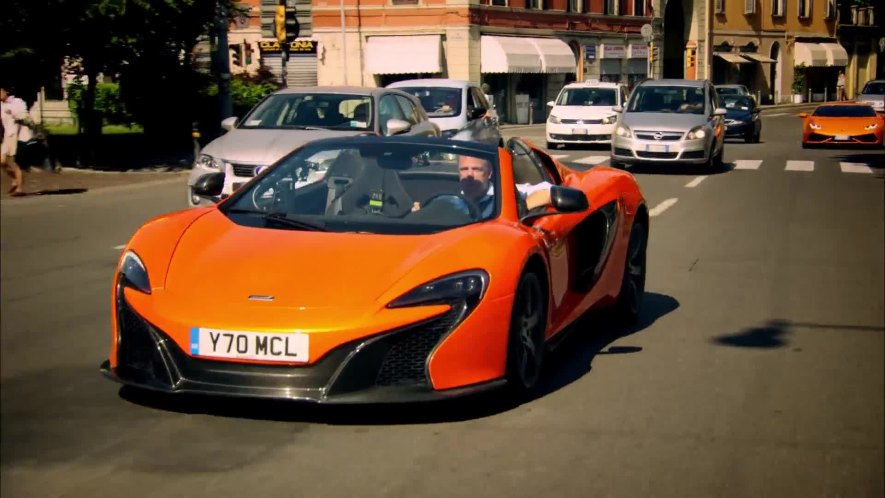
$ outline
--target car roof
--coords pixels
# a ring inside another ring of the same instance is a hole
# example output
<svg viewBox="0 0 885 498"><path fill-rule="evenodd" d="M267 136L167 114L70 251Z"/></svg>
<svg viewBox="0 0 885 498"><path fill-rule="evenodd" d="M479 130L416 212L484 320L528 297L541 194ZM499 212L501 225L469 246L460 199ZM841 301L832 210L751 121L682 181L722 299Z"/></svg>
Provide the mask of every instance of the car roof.
<svg viewBox="0 0 885 498"><path fill-rule="evenodd" d="M400 81L389 84L386 88L394 88L418 86L441 87L466 88L471 87L476 87L480 86L470 81L464 80L437 78L426 78L424 79L413 79Z"/></svg>
<svg viewBox="0 0 885 498"><path fill-rule="evenodd" d="M715 87L718 88L722 87L725 88L745 88L746 86L742 84L716 84Z"/></svg>
<svg viewBox="0 0 885 498"><path fill-rule="evenodd" d="M312 140L307 144L311 146L346 146L350 144L360 143L399 144L428 145L437 145L448 146L454 149L493 154L497 153L498 147L494 145L471 141L454 140L440 137L399 135L391 136L363 135L349 136L334 137Z"/></svg>
<svg viewBox="0 0 885 498"><path fill-rule="evenodd" d="M706 85L706 80L669 79L658 79L656 80L645 80L637 86L667 87L672 86L680 86L702 88Z"/></svg>
<svg viewBox="0 0 885 498"><path fill-rule="evenodd" d="M343 86L315 86L313 87L304 87L288 88L279 90L273 93L280 94L301 94L328 93L349 94L370 96L382 91L386 91L387 89L375 87Z"/></svg>
<svg viewBox="0 0 885 498"><path fill-rule="evenodd" d="M622 83L607 82L589 81L582 82L574 82L566 84L563 88L614 88L621 87L626 85Z"/></svg>
<svg viewBox="0 0 885 498"><path fill-rule="evenodd" d="M818 105L818 107L833 106L844 106L848 107L853 106L862 106L871 107L871 104L864 102L840 102L836 101L834 102L829 102Z"/></svg>

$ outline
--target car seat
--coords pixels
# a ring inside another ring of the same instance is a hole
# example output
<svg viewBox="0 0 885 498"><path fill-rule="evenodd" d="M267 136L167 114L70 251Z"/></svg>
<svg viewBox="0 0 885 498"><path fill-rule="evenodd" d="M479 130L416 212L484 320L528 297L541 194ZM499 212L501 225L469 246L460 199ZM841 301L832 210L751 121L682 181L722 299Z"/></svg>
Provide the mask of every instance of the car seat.
<svg viewBox="0 0 885 498"><path fill-rule="evenodd" d="M310 126L320 125L320 120L317 109L316 103L312 101L302 101L298 106L297 110L296 121L297 125Z"/></svg>
<svg viewBox="0 0 885 498"><path fill-rule="evenodd" d="M362 161L357 152L348 150L344 150L335 158L330 166L326 176L326 182L328 190L326 206L326 215L336 215L341 209L341 196L346 191L356 178L360 176L363 170L363 166Z"/></svg>
<svg viewBox="0 0 885 498"><path fill-rule="evenodd" d="M359 104L354 108L353 115L353 120L358 121L369 122L368 113L369 107L368 103L364 102Z"/></svg>
<svg viewBox="0 0 885 498"><path fill-rule="evenodd" d="M332 214L351 214L363 212L373 214L379 214L390 217L401 217L411 211L413 200L406 191L399 178L396 170L380 167L374 159L363 158L362 162L363 168L361 173L345 191L332 203L338 203L339 207L333 208Z"/></svg>

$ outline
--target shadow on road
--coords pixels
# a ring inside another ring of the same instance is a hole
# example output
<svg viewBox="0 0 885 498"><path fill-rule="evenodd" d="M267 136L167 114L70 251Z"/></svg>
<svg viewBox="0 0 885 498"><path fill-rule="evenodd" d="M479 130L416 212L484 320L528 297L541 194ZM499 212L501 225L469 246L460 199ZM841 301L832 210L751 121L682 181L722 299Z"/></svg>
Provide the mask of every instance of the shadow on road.
<svg viewBox="0 0 885 498"><path fill-rule="evenodd" d="M846 331L873 332L885 333L885 327L879 326L835 324L823 324L800 322L793 322L781 319L772 319L762 326L745 329L736 333L724 334L710 339L714 344L726 346L761 349L770 349L783 347L788 345L788 339L795 329L828 329Z"/></svg>
<svg viewBox="0 0 885 498"><path fill-rule="evenodd" d="M880 170L885 169L885 152L880 149L877 151L867 151L863 152L849 153L843 150L842 154L831 156L836 161L845 162L860 163L865 164L871 168Z"/></svg>
<svg viewBox="0 0 885 498"><path fill-rule="evenodd" d="M167 395L124 387L120 389L120 397L135 404L171 412L278 421L341 425L431 424L464 421L490 416L510 410L526 402L542 397L570 384L590 371L593 358L599 354L629 354L641 351L641 346L613 346L604 349L618 339L646 329L659 318L678 308L678 302L672 297L647 292L639 322L628 327L612 325L599 314L589 314L574 325L569 334L549 356L548 368L536 395L528 399L520 399L510 395L507 390L453 400L424 403L338 406L288 401L230 399L195 395Z"/></svg>

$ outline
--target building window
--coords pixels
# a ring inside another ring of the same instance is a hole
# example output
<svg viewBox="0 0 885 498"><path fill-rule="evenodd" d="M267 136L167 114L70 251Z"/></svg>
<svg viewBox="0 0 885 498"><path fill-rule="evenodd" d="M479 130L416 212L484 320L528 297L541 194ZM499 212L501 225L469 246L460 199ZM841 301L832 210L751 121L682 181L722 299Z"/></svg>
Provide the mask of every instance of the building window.
<svg viewBox="0 0 885 498"><path fill-rule="evenodd" d="M543 9L543 0L528 0L527 4L527 8L532 9L536 9L540 10Z"/></svg>
<svg viewBox="0 0 885 498"><path fill-rule="evenodd" d="M744 8L744 14L754 14L756 11L756 0L745 0L744 3L745 3Z"/></svg>
<svg viewBox="0 0 885 498"><path fill-rule="evenodd" d="M578 13L581 12L582 1L580 0L569 0L568 3L568 12Z"/></svg>
<svg viewBox="0 0 885 498"><path fill-rule="evenodd" d="M491 0L491 5L498 6L507 6L507 0Z"/></svg>
<svg viewBox="0 0 885 498"><path fill-rule="evenodd" d="M645 16L645 0L634 0L633 5L633 16Z"/></svg>
<svg viewBox="0 0 885 498"><path fill-rule="evenodd" d="M604 0L604 9L603 13L607 15L617 15L616 9L616 5L615 0Z"/></svg>
<svg viewBox="0 0 885 498"><path fill-rule="evenodd" d="M628 15L628 12L629 0L619 0L618 3L618 10L617 15Z"/></svg>
<svg viewBox="0 0 885 498"><path fill-rule="evenodd" d="M716 14L721 14L725 13L725 0L715 0L715 3L714 10Z"/></svg>
<svg viewBox="0 0 885 498"><path fill-rule="evenodd" d="M827 0L827 5L825 19L835 19L836 15L836 5L835 0Z"/></svg>
<svg viewBox="0 0 885 498"><path fill-rule="evenodd" d="M771 13L772 17L781 17L784 15L785 5L785 0L772 0L771 7Z"/></svg>
<svg viewBox="0 0 885 498"><path fill-rule="evenodd" d="M812 13L812 8L813 0L798 0L798 18L810 18Z"/></svg>

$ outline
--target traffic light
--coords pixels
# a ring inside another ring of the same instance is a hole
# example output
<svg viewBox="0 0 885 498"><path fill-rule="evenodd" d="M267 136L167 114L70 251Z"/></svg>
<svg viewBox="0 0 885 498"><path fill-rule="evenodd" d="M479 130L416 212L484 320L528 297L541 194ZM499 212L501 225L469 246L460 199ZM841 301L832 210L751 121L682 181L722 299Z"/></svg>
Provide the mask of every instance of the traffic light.
<svg viewBox="0 0 885 498"><path fill-rule="evenodd" d="M300 26L296 16L297 12L295 7L286 6L285 9L286 42L289 43L297 39L300 33Z"/></svg>
<svg viewBox="0 0 885 498"><path fill-rule="evenodd" d="M245 65L248 66L252 64L252 56L253 52L252 45L251 43L245 43L244 45L245 59Z"/></svg>
<svg viewBox="0 0 885 498"><path fill-rule="evenodd" d="M696 65L696 54L695 50L691 49L688 51L687 60L687 67L695 67Z"/></svg>
<svg viewBox="0 0 885 498"><path fill-rule="evenodd" d="M658 49L657 45L653 44L651 44L649 56L649 60L650 59L652 63L658 59Z"/></svg>
<svg viewBox="0 0 885 498"><path fill-rule="evenodd" d="M293 6L288 6L285 0L280 0L279 4L275 6L274 25L274 30L275 36L280 45L288 44L297 39L300 33L300 26L297 17L297 9Z"/></svg>
<svg viewBox="0 0 885 498"><path fill-rule="evenodd" d="M278 42L281 46L286 43L286 5L282 3L276 6L275 5L274 26L274 33Z"/></svg>
<svg viewBox="0 0 885 498"><path fill-rule="evenodd" d="M240 44L230 44L229 49L232 53L232 63L237 66L243 66L242 53Z"/></svg>

